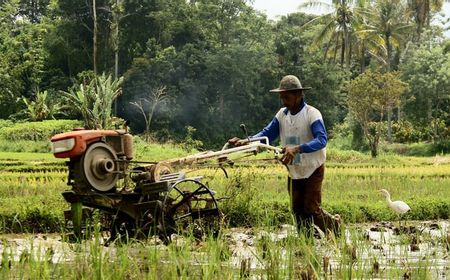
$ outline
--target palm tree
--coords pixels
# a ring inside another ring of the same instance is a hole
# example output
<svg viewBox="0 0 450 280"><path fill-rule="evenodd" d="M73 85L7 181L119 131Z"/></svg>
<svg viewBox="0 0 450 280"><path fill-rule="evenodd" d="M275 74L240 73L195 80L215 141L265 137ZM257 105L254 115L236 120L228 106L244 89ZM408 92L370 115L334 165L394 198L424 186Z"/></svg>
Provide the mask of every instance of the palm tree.
<svg viewBox="0 0 450 280"><path fill-rule="evenodd" d="M442 8L444 0L408 0L408 7L411 12L413 17L416 24L416 32L419 39L422 32L424 27L429 27L433 12L439 12Z"/></svg>
<svg viewBox="0 0 450 280"><path fill-rule="evenodd" d="M311 0L299 6L300 9L305 8L311 8L324 7L332 11L332 12L321 15L308 22L303 26L306 26L318 23L322 23L324 26L315 39L314 44L318 45L324 42L327 42L325 50L325 57L327 57L329 50L334 50L333 60L335 60L338 51L340 50L340 61L341 65L345 65L346 69L350 69L351 47L351 39L353 32L353 26L355 19L351 4L354 2L350 0L333 0L331 5L325 2L315 0Z"/></svg>
<svg viewBox="0 0 450 280"><path fill-rule="evenodd" d="M412 25L409 21L409 14L405 3L401 0L378 0L375 4L370 15L369 21L364 32L370 36L371 40L379 46L378 53L374 52L374 56L384 64L386 72L390 72L393 68L393 60L394 48L397 52L407 43ZM392 141L392 107L389 105L387 112L388 134L388 141Z"/></svg>
<svg viewBox="0 0 450 280"><path fill-rule="evenodd" d="M366 27L371 16L371 0L357 0L355 3L355 7L353 8L355 16L355 21L353 25L354 33L352 45L354 49L354 53L358 55L360 67L360 73L363 73L365 69L366 59L366 55L369 54L372 56L376 56L377 50L379 48L378 42L371 37L371 33L367 32Z"/></svg>
<svg viewBox="0 0 450 280"><path fill-rule="evenodd" d="M392 68L394 49L400 50L408 41L410 32L413 25L409 21L409 14L407 9L402 0L378 0L373 7L371 13L370 11L368 22L365 27L364 33L370 36L371 40L377 43L378 47L378 53L374 53L374 56L382 62L385 66L386 71L391 71Z"/></svg>

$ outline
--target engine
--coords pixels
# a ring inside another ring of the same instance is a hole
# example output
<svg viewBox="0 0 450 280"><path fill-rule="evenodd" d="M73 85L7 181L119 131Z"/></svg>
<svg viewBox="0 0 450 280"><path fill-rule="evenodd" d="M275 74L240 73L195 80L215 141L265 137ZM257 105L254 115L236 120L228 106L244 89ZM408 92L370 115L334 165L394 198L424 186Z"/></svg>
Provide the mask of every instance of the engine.
<svg viewBox="0 0 450 280"><path fill-rule="evenodd" d="M133 139L131 135L124 130L93 130L77 129L73 131L56 135L51 138L52 146L52 151L55 157L60 158L68 158L69 176L68 184L72 186L77 193L84 193L93 189L100 192L109 192L113 190L118 180L126 174L128 167L128 163L133 157Z"/></svg>

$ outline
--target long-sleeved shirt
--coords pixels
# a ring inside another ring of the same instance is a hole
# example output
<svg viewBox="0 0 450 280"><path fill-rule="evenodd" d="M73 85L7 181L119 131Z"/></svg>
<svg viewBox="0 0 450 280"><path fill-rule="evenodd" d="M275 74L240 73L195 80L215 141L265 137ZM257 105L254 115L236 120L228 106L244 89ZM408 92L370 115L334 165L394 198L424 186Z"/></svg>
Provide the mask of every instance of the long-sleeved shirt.
<svg viewBox="0 0 450 280"><path fill-rule="evenodd" d="M309 128L313 136L313 139L305 143L300 144L301 151L304 153L309 153L324 149L327 143L327 135L324 123L321 117L311 123ZM250 137L251 138L266 136L269 140L271 142L275 141L280 135L280 120L275 116L269 124L258 133ZM302 100L300 107L300 111L296 114L294 116L301 113L305 109L306 103ZM287 108L283 108L282 111L286 117L290 113Z"/></svg>

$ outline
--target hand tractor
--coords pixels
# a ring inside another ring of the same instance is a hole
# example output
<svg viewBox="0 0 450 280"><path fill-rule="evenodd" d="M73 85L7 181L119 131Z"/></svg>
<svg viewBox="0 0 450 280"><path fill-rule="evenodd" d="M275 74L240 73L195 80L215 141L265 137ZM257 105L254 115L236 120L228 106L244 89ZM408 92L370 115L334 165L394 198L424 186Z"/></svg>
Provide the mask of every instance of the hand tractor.
<svg viewBox="0 0 450 280"><path fill-rule="evenodd" d="M233 164L228 155L236 153L246 153L255 154L263 150L274 151L277 157L282 150L269 145L266 137L252 139L248 145L230 148L226 143L222 150L199 153L185 157L155 162L133 161L133 137L126 130L94 130L76 129L72 131L56 135L51 138L53 155L58 158L68 158L68 184L72 189L62 193L65 200L71 205L71 210L65 211L66 225L72 229L78 241L86 233L90 221L97 219L96 223L101 225L102 231L109 232L109 242L119 239L144 238L155 235L165 242L170 242L173 234L191 233L197 238L210 234L216 234L220 228L222 217L214 191L201 182L202 177L186 177L185 172L175 172L175 168L198 166L208 161L215 160L218 166Z"/></svg>

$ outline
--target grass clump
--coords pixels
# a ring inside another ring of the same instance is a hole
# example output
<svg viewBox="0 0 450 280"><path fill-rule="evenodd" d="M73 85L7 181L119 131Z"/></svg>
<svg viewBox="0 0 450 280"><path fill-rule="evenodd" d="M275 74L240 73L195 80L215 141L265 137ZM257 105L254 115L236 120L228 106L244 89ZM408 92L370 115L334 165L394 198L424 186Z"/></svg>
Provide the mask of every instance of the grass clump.
<svg viewBox="0 0 450 280"><path fill-rule="evenodd" d="M53 135L64 132L72 130L73 128L82 126L82 122L75 120L45 120L47 121L33 122L22 122L16 123L11 126L7 126L0 128L0 138L11 141L23 140L38 141L45 141L50 139Z"/></svg>

